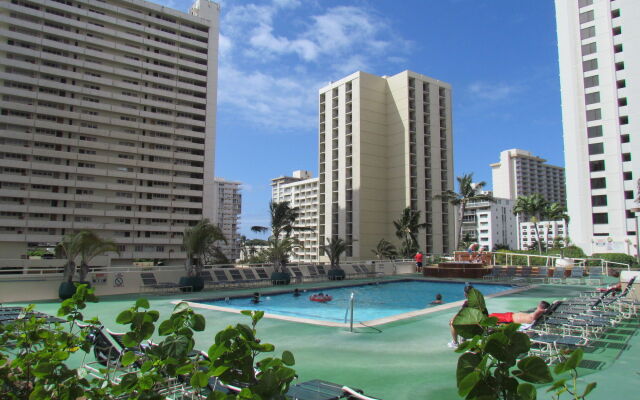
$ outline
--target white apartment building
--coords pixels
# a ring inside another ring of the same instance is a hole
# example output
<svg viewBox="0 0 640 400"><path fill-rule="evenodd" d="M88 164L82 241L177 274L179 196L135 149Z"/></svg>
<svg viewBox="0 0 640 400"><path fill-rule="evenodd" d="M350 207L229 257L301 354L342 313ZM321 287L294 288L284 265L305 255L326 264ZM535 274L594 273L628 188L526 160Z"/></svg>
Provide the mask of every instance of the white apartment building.
<svg viewBox="0 0 640 400"><path fill-rule="evenodd" d="M539 192L547 201L566 205L566 198L564 168L547 164L545 159L533 155L528 151L517 149L511 149L500 152L500 161L490 165L492 169L493 192L495 197L514 200L521 196L527 196Z"/></svg>
<svg viewBox="0 0 640 400"><path fill-rule="evenodd" d="M518 245L517 218L512 212L514 201L509 199L494 198L494 202L484 201L478 201L467 203L462 220L462 238L467 237L490 250L493 250L496 245L505 245L512 249L516 249Z"/></svg>
<svg viewBox="0 0 640 400"><path fill-rule="evenodd" d="M215 184L214 189L215 197L214 210L216 210L216 217L212 222L220 228L228 243L220 242L216 244L224 255L232 262L240 258L240 236L239 232L242 207L241 182L229 181L218 177L214 179Z"/></svg>
<svg viewBox="0 0 640 400"><path fill-rule="evenodd" d="M340 238L352 243L345 256L350 259L366 259L372 257L372 252L381 238L397 243L393 221L400 218L403 209L410 207L421 212L421 222L425 221L429 227L419 237L420 250L429 253L450 252L454 243L454 213L451 204L435 197L444 190L453 189L451 85L411 71L405 71L390 77L381 77L358 71L319 90L319 156L319 243L326 243L327 239Z"/></svg>
<svg viewBox="0 0 640 400"><path fill-rule="evenodd" d="M566 170L567 174L567 198L571 240L588 254L602 252L632 252L629 243L635 243L637 233L635 228L634 215L630 210L639 194L634 182L640 178L640 63L640 5L637 0L578 0L574 1L556 0L556 10Z"/></svg>
<svg viewBox="0 0 640 400"><path fill-rule="evenodd" d="M214 171L219 5L206 0L196 1L188 14L148 2L128 0L13 0L0 2L0 110L0 255L4 258L20 257L32 246L56 243L66 234L85 228L117 242L121 253L112 260L113 265L129 265L137 258L163 259L166 264L184 264L185 255L181 248L183 230L203 218L214 219Z"/></svg>
<svg viewBox="0 0 640 400"><path fill-rule="evenodd" d="M521 222L519 225L520 240L519 247L521 249L530 249L536 247L537 240L545 244L549 247L553 247L559 240L562 244L566 244L567 235L568 237L565 221L560 220L558 221L544 221L538 222L538 239L536 239L536 235L534 223L530 222Z"/></svg>
<svg viewBox="0 0 640 400"><path fill-rule="evenodd" d="M307 229L292 232L292 236L300 241L302 246L295 249L289 261L300 262L311 262L318 261L319 256L318 229L318 178L313 178L311 171L299 170L292 172L292 176L283 176L273 179L271 184L272 188L272 201L277 202L288 202L290 206L298 208L298 217L295 225Z"/></svg>

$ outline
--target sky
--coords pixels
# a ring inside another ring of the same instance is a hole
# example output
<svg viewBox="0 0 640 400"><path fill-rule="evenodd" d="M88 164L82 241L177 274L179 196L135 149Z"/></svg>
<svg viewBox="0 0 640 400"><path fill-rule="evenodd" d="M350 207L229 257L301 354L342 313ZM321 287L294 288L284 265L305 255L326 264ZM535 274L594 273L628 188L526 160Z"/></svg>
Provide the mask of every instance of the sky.
<svg viewBox="0 0 640 400"><path fill-rule="evenodd" d="M309 170L317 177L318 163L318 89L358 70L378 75L394 75L405 70L411 70L451 84L453 93L454 177L473 172L475 181L485 181L491 189L491 163L497 162L501 151L512 148L527 150L555 165L564 166L557 45L553 1L509 0L258 0L248 1L222 0L221 4L215 176L242 183L241 235L265 238L250 231L252 225L269 225L270 180L300 170ZM152 0L157 3L187 12L192 0Z"/></svg>

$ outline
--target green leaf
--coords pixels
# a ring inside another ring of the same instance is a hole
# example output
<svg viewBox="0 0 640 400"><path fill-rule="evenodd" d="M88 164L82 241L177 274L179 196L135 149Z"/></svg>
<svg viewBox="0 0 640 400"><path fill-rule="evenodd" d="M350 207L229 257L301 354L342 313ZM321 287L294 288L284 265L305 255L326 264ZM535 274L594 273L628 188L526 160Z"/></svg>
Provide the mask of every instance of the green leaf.
<svg viewBox="0 0 640 400"><path fill-rule="evenodd" d="M150 322L144 322L140 328L140 332L142 335L142 339L149 339L153 335L155 328L154 324Z"/></svg>
<svg viewBox="0 0 640 400"><path fill-rule="evenodd" d="M43 378L53 372L55 365L51 363L47 362L42 362L37 364L35 368L33 370L34 375L37 377Z"/></svg>
<svg viewBox="0 0 640 400"><path fill-rule="evenodd" d="M209 372L209 375L212 376L220 376L229 369L229 366L219 366L214 370Z"/></svg>
<svg viewBox="0 0 640 400"><path fill-rule="evenodd" d="M183 336L169 336L163 341L162 346L163 351L166 356L171 357L178 359L182 358L186 356L190 350L191 339Z"/></svg>
<svg viewBox="0 0 640 400"><path fill-rule="evenodd" d="M465 338L469 339L484 332L484 330L481 325L481 321L485 318L484 314L480 310L473 308L465 307L459 311L453 320L453 325L459 335Z"/></svg>
<svg viewBox="0 0 640 400"><path fill-rule="evenodd" d="M144 375L139 379L138 384L141 390L149 390L153 388L154 384L154 380L152 376L148 375Z"/></svg>
<svg viewBox="0 0 640 400"><path fill-rule="evenodd" d="M565 384L568 379L564 378L566 379L561 379L557 381L555 381L551 387L546 391L549 392L550 392L562 387L564 387Z"/></svg>
<svg viewBox="0 0 640 400"><path fill-rule="evenodd" d="M536 400L537 393L536 389L532 384L528 383L522 383L518 385L517 392L521 399L524 400Z"/></svg>
<svg viewBox="0 0 640 400"><path fill-rule="evenodd" d="M145 321L152 322L154 322L158 320L160 315L158 311L154 310L149 310L151 311L147 311L145 315Z"/></svg>
<svg viewBox="0 0 640 400"><path fill-rule="evenodd" d="M468 292L467 297L467 307L470 308L476 309L485 314L487 309L485 302L484 297L480 291L474 288Z"/></svg>
<svg viewBox="0 0 640 400"><path fill-rule="evenodd" d="M583 357L584 353L582 349L578 348L571 353L570 357L566 361L565 366L565 370L567 370L576 369Z"/></svg>
<svg viewBox="0 0 640 400"><path fill-rule="evenodd" d="M295 360L293 354L289 351L285 350L282 354L282 360L285 365L291 366L295 365Z"/></svg>
<svg viewBox="0 0 640 400"><path fill-rule="evenodd" d="M456 374L458 388L462 380L468 375L473 372L480 363L482 361L482 357L480 355L473 353L469 352L461 355L458 360Z"/></svg>
<svg viewBox="0 0 640 400"><path fill-rule="evenodd" d="M192 371L193 367L193 365L189 363L175 369L177 370L176 371L176 374L179 375L183 375L188 373Z"/></svg>
<svg viewBox="0 0 640 400"><path fill-rule="evenodd" d="M122 336L122 341L125 347L130 347L130 348L138 346L139 342L136 338L134 333L132 332L127 332L126 334Z"/></svg>
<svg viewBox="0 0 640 400"><path fill-rule="evenodd" d="M192 318L192 324L193 330L198 331L202 331L204 330L206 325L206 321L203 315L201 314L194 314Z"/></svg>
<svg viewBox="0 0 640 400"><path fill-rule="evenodd" d="M190 382L191 386L198 388L207 386L209 378L208 377L204 372L198 371L191 376Z"/></svg>
<svg viewBox="0 0 640 400"><path fill-rule="evenodd" d="M140 298L136 300L135 305L136 308L140 308L149 309L150 307L149 301L145 298Z"/></svg>
<svg viewBox="0 0 640 400"><path fill-rule="evenodd" d="M508 338L501 332L497 332L492 334L487 338L485 346L485 351L497 359L504 362L510 361L516 357L508 351Z"/></svg>
<svg viewBox="0 0 640 400"><path fill-rule="evenodd" d="M237 324L236 327L241 335L247 340L250 341L255 341L255 337L252 329L246 325L244 324Z"/></svg>
<svg viewBox="0 0 640 400"><path fill-rule="evenodd" d="M122 324L126 324L131 323L133 316L133 312L130 310L124 310L117 316L116 321L117 323Z"/></svg>
<svg viewBox="0 0 640 400"><path fill-rule="evenodd" d="M189 305L185 302L180 302L175 306L173 311L172 314L178 314L186 311L190 309Z"/></svg>
<svg viewBox="0 0 640 400"><path fill-rule="evenodd" d="M592 390L596 388L597 384L596 382L590 382L585 389L584 394L583 392L582 397L586 397Z"/></svg>
<svg viewBox="0 0 640 400"><path fill-rule="evenodd" d="M138 379L136 373L128 373L124 375L123 375L119 385L124 388L129 389L133 387L137 383Z"/></svg>
<svg viewBox="0 0 640 400"><path fill-rule="evenodd" d="M158 330L158 334L162 336L165 336L173 332L173 324L171 320L164 320L159 326Z"/></svg>
<svg viewBox="0 0 640 400"><path fill-rule="evenodd" d="M252 311L250 310L241 310L241 314L248 316L251 316Z"/></svg>
<svg viewBox="0 0 640 400"><path fill-rule="evenodd" d="M128 351L124 353L124 354L121 361L122 365L126 367L134 363L137 359L137 357L135 353L131 351Z"/></svg>
<svg viewBox="0 0 640 400"><path fill-rule="evenodd" d="M509 346L511 353L515 355L516 357L522 354L528 353L530 349L531 343L529 337L525 333L521 332L514 331L509 338ZM517 329L518 324L509 324Z"/></svg>
<svg viewBox="0 0 640 400"><path fill-rule="evenodd" d="M458 387L458 392L461 397L465 397L473 390L476 385L481 379L480 374L477 370L467 375L459 382Z"/></svg>
<svg viewBox="0 0 640 400"><path fill-rule="evenodd" d="M525 381L538 384L541 383L548 383L553 381L552 377L548 366L542 358L535 356L530 356L522 359L517 363L518 370L514 371L513 374L519 378Z"/></svg>
<svg viewBox="0 0 640 400"><path fill-rule="evenodd" d="M228 350L228 348L222 344L215 344L210 347L208 352L208 356L210 360L215 360L219 358L224 352Z"/></svg>

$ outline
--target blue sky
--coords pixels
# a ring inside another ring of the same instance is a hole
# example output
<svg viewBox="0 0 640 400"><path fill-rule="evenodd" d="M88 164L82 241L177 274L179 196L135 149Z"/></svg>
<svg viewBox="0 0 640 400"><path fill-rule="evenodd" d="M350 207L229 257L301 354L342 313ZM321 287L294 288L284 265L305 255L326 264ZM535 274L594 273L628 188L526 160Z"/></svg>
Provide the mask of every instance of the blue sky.
<svg viewBox="0 0 640 400"><path fill-rule="evenodd" d="M257 236L249 230L252 225L268 225L267 209L270 198L270 180L298 169L310 170L317 176L318 161L317 130L317 95L319 87L359 70L379 75L392 75L407 69L450 83L453 89L454 172L456 176L473 171L476 180L484 180L491 188L491 163L498 161L500 151L511 148L528 150L556 165L564 165L554 7L552 1L510 0L425 0L331 1L279 0L243 1L223 0L221 4L217 146L216 153L216 176L243 183L242 233L251 238ZM185 12L192 0L153 0Z"/></svg>

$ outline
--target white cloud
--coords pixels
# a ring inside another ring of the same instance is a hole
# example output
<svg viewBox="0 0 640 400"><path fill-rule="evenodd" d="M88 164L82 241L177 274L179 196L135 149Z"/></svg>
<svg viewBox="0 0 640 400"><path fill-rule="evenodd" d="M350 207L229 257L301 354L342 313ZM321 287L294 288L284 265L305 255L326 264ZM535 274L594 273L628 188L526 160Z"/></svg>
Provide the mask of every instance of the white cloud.
<svg viewBox="0 0 640 400"><path fill-rule="evenodd" d="M522 91L524 87L520 84L497 83L477 82L473 82L468 89L470 94L480 99L494 101L502 100L507 98Z"/></svg>
<svg viewBox="0 0 640 400"><path fill-rule="evenodd" d="M358 70L367 70L390 60L401 61L406 52L409 43L398 38L385 20L367 8L351 6L323 8L323 3L305 3L304 8L299 0L274 0L267 2L240 4L230 2L222 11L220 49L219 86L219 101L222 112L229 112L258 126L265 131L290 131L313 128L317 122L317 89L330 80L335 80Z"/></svg>

